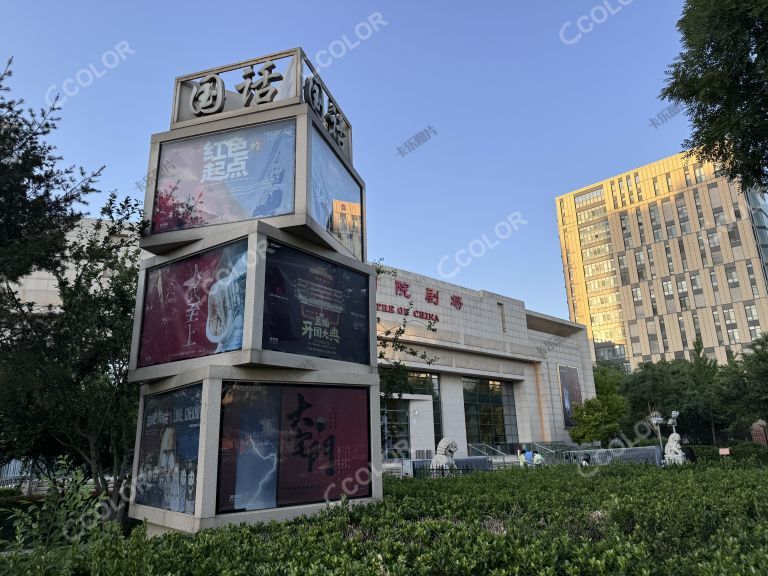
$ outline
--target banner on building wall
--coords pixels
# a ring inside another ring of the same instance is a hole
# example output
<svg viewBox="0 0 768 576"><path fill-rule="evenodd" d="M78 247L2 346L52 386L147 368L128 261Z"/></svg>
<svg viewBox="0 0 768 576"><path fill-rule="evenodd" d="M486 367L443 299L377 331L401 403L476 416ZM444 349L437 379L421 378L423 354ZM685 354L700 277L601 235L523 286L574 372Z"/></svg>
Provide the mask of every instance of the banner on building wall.
<svg viewBox="0 0 768 576"><path fill-rule="evenodd" d="M287 214L294 212L295 132L295 120L280 121L173 141L161 144L153 213L152 228L153 233Z"/></svg>
<svg viewBox="0 0 768 576"><path fill-rule="evenodd" d="M198 457L202 384L198 384L173 391L147 396L144 401L143 420L140 442L137 485L135 503L193 515L195 508L195 501Z"/></svg>
<svg viewBox="0 0 768 576"><path fill-rule="evenodd" d="M572 427L575 423L573 419L573 406L582 402L582 396L578 372L577 368L568 366L558 366L558 372L560 384L565 427Z"/></svg>
<svg viewBox="0 0 768 576"><path fill-rule="evenodd" d="M344 493L352 499L371 495L368 390L364 388L318 386L305 387L225 382L222 391L222 410L218 481L217 508L219 513L253 510L339 499Z"/></svg>
<svg viewBox="0 0 768 576"><path fill-rule="evenodd" d="M370 363L369 288L367 275L270 240L266 260L265 302L262 345L264 349L366 364Z"/></svg>
<svg viewBox="0 0 768 576"><path fill-rule="evenodd" d="M242 348L247 260L247 239L226 245L147 270L138 362L138 366L145 366L208 355Z"/></svg>

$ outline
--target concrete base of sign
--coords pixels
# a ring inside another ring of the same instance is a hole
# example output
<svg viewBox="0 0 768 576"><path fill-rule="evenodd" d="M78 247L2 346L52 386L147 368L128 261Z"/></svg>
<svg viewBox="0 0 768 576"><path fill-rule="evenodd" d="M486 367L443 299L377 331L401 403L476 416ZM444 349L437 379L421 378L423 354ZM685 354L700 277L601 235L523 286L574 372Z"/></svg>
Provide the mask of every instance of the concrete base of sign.
<svg viewBox="0 0 768 576"><path fill-rule="evenodd" d="M225 514L203 519L180 513L161 510L137 504L131 514L132 518L147 522L147 536L152 537L174 532L196 532L201 530L220 527L229 524L239 524L243 523L252 524L262 522L290 520L299 517L315 514L327 508L331 508L341 505L341 501L286 507L282 508ZM381 500L383 496L379 495L374 497L349 500L349 505L366 505L375 503Z"/></svg>
<svg viewBox="0 0 768 576"><path fill-rule="evenodd" d="M222 384L227 381L306 386L340 386L365 388L369 390L369 430L371 450L369 467L363 468L357 481L370 484L370 496L347 500L352 504L370 503L383 498L381 454L377 447L381 446L381 430L378 416L380 391L377 374L349 373L273 368L248 368L216 365L202 367L143 385L141 391L133 474L133 478L139 478L139 466L144 410L147 396L167 392L202 383L197 480L194 513L188 514L135 503L136 489L133 490L129 516L140 521L147 521L152 535L170 531L194 532L231 523L251 523L274 520L284 520L317 512L329 505L337 505L339 500L231 513L217 514L217 489L221 428Z"/></svg>

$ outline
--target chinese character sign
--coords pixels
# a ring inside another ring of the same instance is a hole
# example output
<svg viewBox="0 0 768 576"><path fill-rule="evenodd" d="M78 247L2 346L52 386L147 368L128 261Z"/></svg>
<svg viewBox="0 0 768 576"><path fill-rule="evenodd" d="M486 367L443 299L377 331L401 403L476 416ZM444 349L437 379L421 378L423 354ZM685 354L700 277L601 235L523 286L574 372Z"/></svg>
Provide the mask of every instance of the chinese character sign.
<svg viewBox="0 0 768 576"><path fill-rule="evenodd" d="M339 499L343 493L352 498L370 496L369 420L368 391L364 388L321 386L266 385L242 382L224 382L222 389L222 407L217 506L218 513L262 509Z"/></svg>
<svg viewBox="0 0 768 576"><path fill-rule="evenodd" d="M295 123L292 119L169 142L160 145L160 166L172 166L158 174L151 230L155 233L292 213L294 209ZM201 97L201 107L206 102L204 93Z"/></svg>
<svg viewBox="0 0 768 576"><path fill-rule="evenodd" d="M147 271L138 364L145 366L240 349L242 344L247 263L247 239L235 243L203 252Z"/></svg>
<svg viewBox="0 0 768 576"><path fill-rule="evenodd" d="M574 425L573 414L573 405L582 403L582 397L578 371L576 367L562 366L558 366L558 372L561 388L563 410L565 427L571 427Z"/></svg>
<svg viewBox="0 0 768 576"><path fill-rule="evenodd" d="M140 443L136 497L136 503L178 512L194 514L195 504L202 386L198 384L168 392L147 396L144 401L143 422Z"/></svg>
<svg viewBox="0 0 768 576"><path fill-rule="evenodd" d="M266 264L265 304L262 347L266 349L366 364L370 363L369 287L366 275L275 242L269 242Z"/></svg>

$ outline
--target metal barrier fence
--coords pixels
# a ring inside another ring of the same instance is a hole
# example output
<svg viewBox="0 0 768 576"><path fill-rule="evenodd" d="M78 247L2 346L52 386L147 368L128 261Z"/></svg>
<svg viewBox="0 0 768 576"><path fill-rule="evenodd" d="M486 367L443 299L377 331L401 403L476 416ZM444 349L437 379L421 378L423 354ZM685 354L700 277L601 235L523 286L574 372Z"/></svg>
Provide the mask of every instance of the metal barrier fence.
<svg viewBox="0 0 768 576"><path fill-rule="evenodd" d="M635 463L661 466L662 462L661 448L654 446L605 449L583 449L558 452L548 456L547 463L560 464L580 464L587 458L589 465L604 465L614 463Z"/></svg>

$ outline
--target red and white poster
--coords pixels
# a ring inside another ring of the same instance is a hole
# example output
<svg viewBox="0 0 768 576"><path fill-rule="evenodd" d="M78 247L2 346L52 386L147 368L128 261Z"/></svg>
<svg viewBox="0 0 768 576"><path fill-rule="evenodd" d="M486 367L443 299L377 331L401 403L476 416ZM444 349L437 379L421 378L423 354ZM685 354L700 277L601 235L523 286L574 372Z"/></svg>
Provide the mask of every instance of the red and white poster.
<svg viewBox="0 0 768 576"><path fill-rule="evenodd" d="M242 348L245 290L247 266L247 241L245 239L147 270L147 275L138 360L138 366L146 366L203 356Z"/></svg>
<svg viewBox="0 0 768 576"><path fill-rule="evenodd" d="M335 500L345 494L352 498L369 496L371 488L369 441L369 415L368 390L363 388L349 388L284 386L281 407L281 440L278 470L277 499L278 506Z"/></svg>

